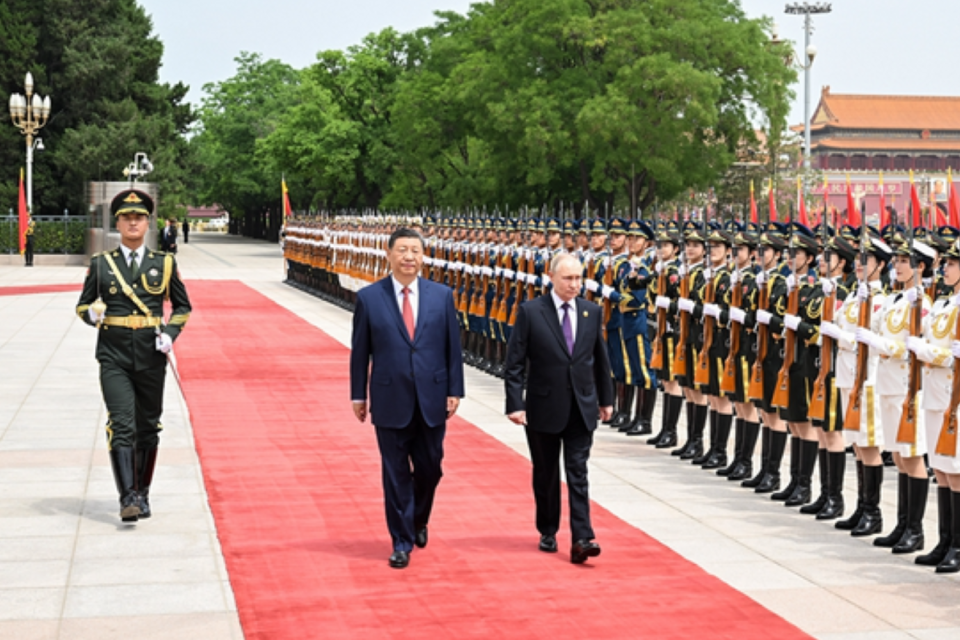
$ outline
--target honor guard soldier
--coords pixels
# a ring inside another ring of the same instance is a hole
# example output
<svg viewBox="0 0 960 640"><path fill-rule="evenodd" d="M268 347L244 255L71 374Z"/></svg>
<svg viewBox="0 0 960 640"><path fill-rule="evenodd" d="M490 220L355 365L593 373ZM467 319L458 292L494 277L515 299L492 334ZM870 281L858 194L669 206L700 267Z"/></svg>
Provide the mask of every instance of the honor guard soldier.
<svg viewBox="0 0 960 640"><path fill-rule="evenodd" d="M647 435L652 433L652 417L656 404L657 391L659 386L655 371L649 368L651 348L648 326L648 290L655 273L647 249L653 238L653 230L641 220L629 220L627 227L627 239L629 251L628 270L621 288L619 304L622 316L622 338L626 360L626 384L635 388L636 410L634 419L619 429L629 436Z"/></svg>
<svg viewBox="0 0 960 640"><path fill-rule="evenodd" d="M893 256L893 249L867 228L863 227L864 238L859 244L855 272L859 282L837 311L832 322L824 322L821 326L822 337L834 340L837 347L835 378L838 394L844 401L844 441L853 447L856 458L856 470L858 503L851 517L835 522L836 529L848 531L855 536L871 535L879 531L881 526L879 500L883 471L880 449L883 443L882 415L877 388L878 351L857 342L856 333L861 328L873 330L879 327L879 311L883 308L887 295L882 279Z"/></svg>
<svg viewBox="0 0 960 640"><path fill-rule="evenodd" d="M778 490L780 486L780 469L787 438L786 427L780 419L773 397L783 360L781 337L768 326L775 314L781 317L786 313L787 289L779 258L786 247L784 227L776 223L769 223L760 240L760 269L757 276L757 285L760 291L756 317L758 325L758 347L757 359L751 374L750 399L760 408L763 424L761 446L761 467L758 474L741 484L747 488L753 488L756 493L764 494Z"/></svg>
<svg viewBox="0 0 960 640"><path fill-rule="evenodd" d="M93 256L76 309L81 320L98 329L96 357L100 365L101 390L107 411L107 444L120 501L122 522L131 522L150 517L149 492L156 461L163 401L167 356L189 317L191 306L172 254L152 251L145 246L144 240L154 206L151 197L140 191L131 189L121 192L112 200L111 209L121 236L121 247ZM163 322L165 299L171 303L172 313L168 322Z"/></svg>
<svg viewBox="0 0 960 640"><path fill-rule="evenodd" d="M24 251L25 265L27 267L32 267L34 260L34 239L36 227L36 224L31 215L29 216L27 226L25 230L25 247Z"/></svg>
<svg viewBox="0 0 960 640"><path fill-rule="evenodd" d="M597 288L593 291L602 298L602 302L608 354L615 383L615 412L609 426L619 429L628 426L632 420L631 414L633 406L635 388L626 384L629 362L624 353L623 330L623 319L619 304L623 297L621 292L630 268L626 242L627 224L623 219L615 218L610 221L608 230L609 244L609 255L601 261L596 270L595 281Z"/></svg>
<svg viewBox="0 0 960 640"><path fill-rule="evenodd" d="M677 425L683 406L684 396L673 367L677 344L677 319L675 302L679 297L681 278L679 271L681 265L680 252L680 229L675 221L668 221L657 235L657 261L655 265L656 279L652 282L649 295L653 297L656 310L656 320L653 324L655 333L652 343L651 365L663 386L663 403L661 429L657 435L646 442L658 448L671 448L677 445Z"/></svg>
<svg viewBox="0 0 960 640"><path fill-rule="evenodd" d="M741 481L751 477L753 470L753 456L760 429L759 417L756 406L750 402L748 390L750 375L756 356L756 312L759 296L756 278L758 268L757 261L757 248L759 244L759 227L751 222L746 229L736 234L733 241L733 254L734 264L730 276L730 292L726 301L726 309L721 309L719 323L727 325L730 336L730 344L721 386L733 402L736 415L734 457L730 465L718 470L717 474L731 481Z"/></svg>

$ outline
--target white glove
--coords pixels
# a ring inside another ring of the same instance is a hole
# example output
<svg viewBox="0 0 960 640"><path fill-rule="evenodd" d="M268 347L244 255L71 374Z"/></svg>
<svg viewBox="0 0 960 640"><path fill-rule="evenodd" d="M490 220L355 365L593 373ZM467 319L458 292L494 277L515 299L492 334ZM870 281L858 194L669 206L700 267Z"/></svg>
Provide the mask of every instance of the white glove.
<svg viewBox="0 0 960 640"><path fill-rule="evenodd" d="M480 268L481 274L488 277L492 277L494 275L494 271L490 267L486 266Z"/></svg>
<svg viewBox="0 0 960 640"><path fill-rule="evenodd" d="M799 325L801 320L799 316L791 314L784 315L784 323L789 329L793 331L797 331Z"/></svg>
<svg viewBox="0 0 960 640"><path fill-rule="evenodd" d="M793 273L787 276L785 280L788 292L792 291L796 285L796 279Z"/></svg>
<svg viewBox="0 0 960 640"><path fill-rule="evenodd" d="M857 299L862 302L870 299L870 289L869 285L865 282L861 282L858 286L857 293Z"/></svg>
<svg viewBox="0 0 960 640"><path fill-rule="evenodd" d="M494 272L494 276L498 278L502 276L503 275L505 270L503 268L499 267L495 267Z"/></svg>
<svg viewBox="0 0 960 640"><path fill-rule="evenodd" d="M602 285L601 292L602 297L610 299L615 290L612 286L606 285Z"/></svg>
<svg viewBox="0 0 960 640"><path fill-rule="evenodd" d="M765 271L761 271L761 272L757 274L756 281L758 286L762 286L766 283L767 279L767 275Z"/></svg>
<svg viewBox="0 0 960 640"><path fill-rule="evenodd" d="M591 279L587 279L584 283L585 288L589 291L594 293L598 291L600 285L596 281Z"/></svg>
<svg viewBox="0 0 960 640"><path fill-rule="evenodd" d="M655 306L661 309L668 310L670 306L670 300L667 296L658 295L655 300Z"/></svg>
<svg viewBox="0 0 960 640"><path fill-rule="evenodd" d="M742 309L735 307L730 307L728 310L728 314L731 320L739 324L745 324L746 314Z"/></svg>
<svg viewBox="0 0 960 640"><path fill-rule="evenodd" d="M960 294L958 294L950 298L950 300L954 306L960 306Z"/></svg>
<svg viewBox="0 0 960 640"><path fill-rule="evenodd" d="M734 269L730 275L730 282L731 286L735 286L739 282L740 278L740 272L738 269Z"/></svg>
<svg viewBox="0 0 960 640"><path fill-rule="evenodd" d="M432 258L428 256L424 256L423 259L424 264L428 266L432 266L434 262Z"/></svg>
<svg viewBox="0 0 960 640"><path fill-rule="evenodd" d="M168 334L164 333L160 333L156 339L156 350L162 353L166 354L170 352L173 346L173 342L171 338Z"/></svg>
<svg viewBox="0 0 960 640"><path fill-rule="evenodd" d="M704 268L703 272L705 280L709 280L712 278L713 272L712 268Z"/></svg>
<svg viewBox="0 0 960 640"><path fill-rule="evenodd" d="M951 350L952 354L955 359L960 359L960 341L952 341Z"/></svg>
<svg viewBox="0 0 960 640"><path fill-rule="evenodd" d="M704 305L703 311L704 315L719 319L720 313L720 309L719 305L713 303L709 303Z"/></svg>
<svg viewBox="0 0 960 640"><path fill-rule="evenodd" d="M912 304L916 302L919 296L918 288L914 287L910 287L904 291L904 296L909 303Z"/></svg>
<svg viewBox="0 0 960 640"><path fill-rule="evenodd" d="M836 340L841 340L842 331L839 326L832 322L828 322L821 322L820 329L821 334Z"/></svg>
<svg viewBox="0 0 960 640"><path fill-rule="evenodd" d="M882 346L882 338L870 330L862 327L858 327L855 333L855 340L860 343L870 347L877 348Z"/></svg>
<svg viewBox="0 0 960 640"><path fill-rule="evenodd" d="M95 312L93 308L89 308L87 312L88 317L91 322L95 324L103 320L106 314L99 314Z"/></svg>
<svg viewBox="0 0 960 640"><path fill-rule="evenodd" d="M663 261L658 261L656 262L655 269L657 274L661 273L664 267Z"/></svg>
<svg viewBox="0 0 960 640"><path fill-rule="evenodd" d="M907 349L915 354L920 355L925 349L926 343L920 336L908 336L905 343Z"/></svg>
<svg viewBox="0 0 960 640"><path fill-rule="evenodd" d="M691 300L687 298L680 298L678 301L678 308L683 311L689 312L693 311L695 307L695 303Z"/></svg>
<svg viewBox="0 0 960 640"><path fill-rule="evenodd" d="M687 270L685 265L681 264L678 268L678 276L682 278L686 276Z"/></svg>
<svg viewBox="0 0 960 640"><path fill-rule="evenodd" d="M542 286L546 287L547 286L551 284L551 280L548 274L544 273L541 277Z"/></svg>
<svg viewBox="0 0 960 640"><path fill-rule="evenodd" d="M763 310L758 310L756 313L757 321L761 324L768 326L773 316L770 312Z"/></svg>
<svg viewBox="0 0 960 640"><path fill-rule="evenodd" d="M834 282L829 278L822 278L821 285L824 296L830 296L836 288Z"/></svg>
<svg viewBox="0 0 960 640"><path fill-rule="evenodd" d="M503 269L503 274L505 278L511 280L515 279L516 274L517 275L515 271L507 269Z"/></svg>

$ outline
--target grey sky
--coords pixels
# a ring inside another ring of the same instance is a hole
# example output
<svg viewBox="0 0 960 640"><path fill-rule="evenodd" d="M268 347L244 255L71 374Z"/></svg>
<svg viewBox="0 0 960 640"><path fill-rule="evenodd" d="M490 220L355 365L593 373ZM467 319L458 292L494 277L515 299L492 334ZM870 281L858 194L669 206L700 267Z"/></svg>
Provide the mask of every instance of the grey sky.
<svg viewBox="0 0 960 640"><path fill-rule="evenodd" d="M391 26L403 32L433 23L436 9L465 13L472 2L463 0L141 0L166 48L160 78L166 82L182 81L191 86L189 101L200 102L202 84L226 79L235 73L234 57L242 50L262 53L266 58L277 58L299 69L312 63L318 50L345 48L360 41L364 35ZM813 17L816 29L812 38L818 49L811 80L811 109L815 108L822 85L830 85L834 93L910 94L915 95L960 95L955 69L960 57L960 3L956 0L834 0L831 14ZM748 16L772 15L779 25L780 37L803 43L802 16L784 15L785 0L740 0ZM803 118L803 78L801 74L790 122L799 123Z"/></svg>

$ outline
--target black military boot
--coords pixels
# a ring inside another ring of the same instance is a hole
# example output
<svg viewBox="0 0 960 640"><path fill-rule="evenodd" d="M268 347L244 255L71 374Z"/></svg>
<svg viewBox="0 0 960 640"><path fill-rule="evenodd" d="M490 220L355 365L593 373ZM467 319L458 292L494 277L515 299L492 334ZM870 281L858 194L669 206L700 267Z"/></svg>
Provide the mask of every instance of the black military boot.
<svg viewBox="0 0 960 640"><path fill-rule="evenodd" d="M799 480L800 466L800 459L801 441L799 437L793 436L790 439L790 482L783 490L771 495L771 499L777 501L784 501L792 495L797 486Z"/></svg>
<svg viewBox="0 0 960 640"><path fill-rule="evenodd" d="M121 509L120 515L122 522L136 522L140 516L139 497L136 490L136 475L134 451L132 447L113 447L110 451L110 457L113 473L119 496Z"/></svg>
<svg viewBox="0 0 960 640"><path fill-rule="evenodd" d="M861 518L851 531L851 535L855 537L861 537L878 534L882 529L883 523L880 502L884 465L874 466L864 465L863 470L864 487L863 496L863 506Z"/></svg>
<svg viewBox="0 0 960 640"><path fill-rule="evenodd" d="M658 393L655 388L646 388L638 387L637 394L637 415L633 423L630 430L625 433L630 436L638 436L649 435L652 431L652 419Z"/></svg>
<svg viewBox="0 0 960 640"><path fill-rule="evenodd" d="M951 492L951 546L943 560L937 566L936 573L955 573L960 572L960 492Z"/></svg>
<svg viewBox="0 0 960 640"><path fill-rule="evenodd" d="M710 446L708 450L707 450L699 456L692 459L692 464L699 466L705 464L713 454L714 446L717 441L718 420L719 416L718 412L714 410L709 410L709 427Z"/></svg>
<svg viewBox="0 0 960 640"><path fill-rule="evenodd" d="M620 419L622 413L623 399L623 388L621 384L615 381L614 386L615 395L614 400L614 411L610 419L606 421L602 421L601 423L609 426L613 426L613 423Z"/></svg>
<svg viewBox="0 0 960 640"><path fill-rule="evenodd" d="M728 466L721 468L716 471L717 476L728 477L741 463L743 452L743 447L745 423L742 418L736 417L734 425L735 440L734 449L734 455L733 459Z"/></svg>
<svg viewBox="0 0 960 640"><path fill-rule="evenodd" d="M853 514L849 518L836 522L834 526L840 530L853 530L859 522L863 515L864 481L864 465L861 460L856 460L857 494L858 498L856 508Z"/></svg>
<svg viewBox="0 0 960 640"><path fill-rule="evenodd" d="M908 497L907 520L906 528L901 538L892 549L893 554L904 554L916 552L924 548L924 538L923 523L929 488L929 477L918 478L908 477Z"/></svg>
<svg viewBox="0 0 960 640"><path fill-rule="evenodd" d="M767 426L761 426L761 456L760 465L756 476L752 478L745 480L741 483L741 487L754 489L760 485L763 479L766 474L771 444L771 436L772 430Z"/></svg>
<svg viewBox="0 0 960 640"><path fill-rule="evenodd" d="M679 418L683 408L684 400L682 395L677 396L665 394L664 399L663 424L659 440L655 445L657 449L661 449L670 448L676 446L677 440L677 430Z"/></svg>
<svg viewBox="0 0 960 640"><path fill-rule="evenodd" d="M692 439L688 451L680 456L680 460L687 460L696 458L703 455L703 435L709 409L708 405L698 405L694 403L694 423L691 435Z"/></svg>
<svg viewBox="0 0 960 640"><path fill-rule="evenodd" d="M687 400L686 405L686 414L685 427L687 440L684 444L671 452L671 456L680 456L685 455L692 446L694 441L694 437L695 409L697 405L693 402Z"/></svg>
<svg viewBox="0 0 960 640"><path fill-rule="evenodd" d="M814 467L817 463L819 443L816 441L800 440L800 459L797 485L794 491L785 501L785 506L792 507L806 504L812 499L812 478Z"/></svg>
<svg viewBox="0 0 960 640"><path fill-rule="evenodd" d="M840 517L843 513L845 507L843 495L843 491L846 457L846 452L828 452L826 456L826 465L828 469L828 488L826 492L826 501L823 507L816 515L816 520L831 520Z"/></svg>
<svg viewBox="0 0 960 640"><path fill-rule="evenodd" d="M829 489L829 468L827 460L827 449L821 448L817 451L818 457L820 485L820 494L816 500L800 508L799 512L803 514L817 514L822 510L826 503Z"/></svg>
<svg viewBox="0 0 960 640"><path fill-rule="evenodd" d="M891 548L899 542L907 526L908 492L908 476L904 473L898 473L897 523L894 529L887 535L876 538L873 542L874 546Z"/></svg>
<svg viewBox="0 0 960 640"><path fill-rule="evenodd" d="M702 468L707 470L718 469L727 465L727 447L729 435L733 420L733 414L718 414L715 439L711 446L712 452L708 459L703 463Z"/></svg>
<svg viewBox="0 0 960 640"><path fill-rule="evenodd" d="M611 424L611 427L616 428L619 432L624 433L630 429L633 421L632 414L634 401L637 391L637 387L624 384L624 392L621 419Z"/></svg>
<svg viewBox="0 0 960 640"><path fill-rule="evenodd" d="M755 493L761 494L770 493L780 488L780 468L785 448L788 435L786 432L775 431L770 428L769 441L769 455L760 481L754 489Z"/></svg>
<svg viewBox="0 0 960 640"><path fill-rule="evenodd" d="M915 560L915 564L926 566L937 566L944 560L951 546L952 541L951 530L951 490L947 487L937 487L938 516L938 527L939 541L931 552L918 556Z"/></svg>
<svg viewBox="0 0 960 640"><path fill-rule="evenodd" d="M157 447L143 449L139 448L136 449L136 466L138 474L137 491L139 495L140 519L151 518L151 511L149 503L149 492L156 464L157 454Z"/></svg>
<svg viewBox="0 0 960 640"><path fill-rule="evenodd" d="M759 422L744 421L744 438L739 466L734 468L727 477L727 481L748 481L753 473L753 457L761 426Z"/></svg>

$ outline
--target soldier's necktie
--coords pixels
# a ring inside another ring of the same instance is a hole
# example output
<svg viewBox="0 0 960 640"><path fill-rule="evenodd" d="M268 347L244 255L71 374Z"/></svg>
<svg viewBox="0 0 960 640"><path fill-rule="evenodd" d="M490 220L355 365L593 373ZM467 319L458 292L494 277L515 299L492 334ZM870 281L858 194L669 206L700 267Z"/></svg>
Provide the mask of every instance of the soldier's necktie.
<svg viewBox="0 0 960 640"><path fill-rule="evenodd" d="M562 328L569 354L572 355L574 350L574 338L572 328L572 324L569 313L571 305L565 302L561 306L563 311Z"/></svg>
<svg viewBox="0 0 960 640"><path fill-rule="evenodd" d="M137 252L135 251L131 253L130 265L132 278L135 279L139 276L139 266L137 258Z"/></svg>
<svg viewBox="0 0 960 640"><path fill-rule="evenodd" d="M415 330L415 325L413 312L409 297L410 290L406 287L402 289L403 297L402 316L408 333L411 340L414 340Z"/></svg>

